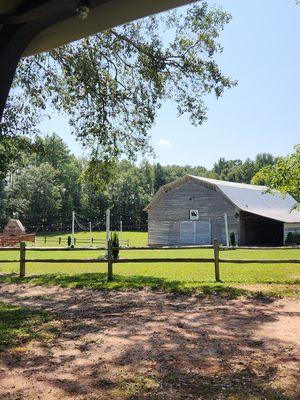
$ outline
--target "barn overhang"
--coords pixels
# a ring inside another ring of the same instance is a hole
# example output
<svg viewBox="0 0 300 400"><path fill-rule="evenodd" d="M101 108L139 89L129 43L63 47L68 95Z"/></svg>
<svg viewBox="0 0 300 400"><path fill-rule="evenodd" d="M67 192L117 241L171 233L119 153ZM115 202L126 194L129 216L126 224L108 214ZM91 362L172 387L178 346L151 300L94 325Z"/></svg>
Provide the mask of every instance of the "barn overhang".
<svg viewBox="0 0 300 400"><path fill-rule="evenodd" d="M244 211L239 212L240 238L240 245L271 246L282 246L284 243L284 223L280 221Z"/></svg>
<svg viewBox="0 0 300 400"><path fill-rule="evenodd" d="M1 120L6 101L13 79L18 62L22 56L28 56L52 49L81 38L139 18L193 2L194 0L76 0L0 0L0 122Z"/></svg>

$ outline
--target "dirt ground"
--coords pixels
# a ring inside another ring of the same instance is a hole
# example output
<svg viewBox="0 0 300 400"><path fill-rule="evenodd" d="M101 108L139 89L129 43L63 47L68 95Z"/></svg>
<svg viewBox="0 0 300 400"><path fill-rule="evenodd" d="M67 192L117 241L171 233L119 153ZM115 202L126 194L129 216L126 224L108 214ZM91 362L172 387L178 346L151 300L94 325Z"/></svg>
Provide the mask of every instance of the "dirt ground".
<svg viewBox="0 0 300 400"><path fill-rule="evenodd" d="M12 305L21 305L37 309L45 309L55 315L55 336L48 339L36 340L8 350L1 354L0 367L0 399L18 400L57 399L95 400L100 399L173 399L197 399L212 400L216 399L245 400L268 399L275 400L300 399L300 301L291 299L241 298L233 300L218 296L206 297L169 294L149 291L106 292L83 289L68 289L53 287L6 284L0 284L0 301Z"/></svg>

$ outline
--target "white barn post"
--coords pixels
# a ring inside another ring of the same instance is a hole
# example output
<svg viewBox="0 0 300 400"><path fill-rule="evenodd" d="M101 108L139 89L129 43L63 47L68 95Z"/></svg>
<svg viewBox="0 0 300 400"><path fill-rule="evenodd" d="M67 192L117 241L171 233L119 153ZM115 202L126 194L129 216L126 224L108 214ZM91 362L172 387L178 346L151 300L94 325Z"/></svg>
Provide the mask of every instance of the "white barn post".
<svg viewBox="0 0 300 400"><path fill-rule="evenodd" d="M224 213L225 230L226 238L226 246L229 247L229 239L228 224L228 220L227 213Z"/></svg>
<svg viewBox="0 0 300 400"><path fill-rule="evenodd" d="M108 250L108 245L110 238L110 209L107 209L106 212L106 247Z"/></svg>

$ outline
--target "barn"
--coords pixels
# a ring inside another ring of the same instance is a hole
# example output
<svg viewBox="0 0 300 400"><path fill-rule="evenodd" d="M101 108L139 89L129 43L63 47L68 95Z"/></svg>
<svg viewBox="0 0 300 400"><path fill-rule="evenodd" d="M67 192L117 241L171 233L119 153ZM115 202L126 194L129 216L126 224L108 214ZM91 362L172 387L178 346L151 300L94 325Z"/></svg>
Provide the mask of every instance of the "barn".
<svg viewBox="0 0 300 400"><path fill-rule="evenodd" d="M145 209L148 213L148 245L200 245L211 244L213 239L217 239L223 244L229 244L233 232L237 245L284 245L288 232L300 232L300 211L294 209L296 202L291 195L283 196L277 192L273 193L267 192L267 187L223 181L202 177L187 175L161 187Z"/></svg>

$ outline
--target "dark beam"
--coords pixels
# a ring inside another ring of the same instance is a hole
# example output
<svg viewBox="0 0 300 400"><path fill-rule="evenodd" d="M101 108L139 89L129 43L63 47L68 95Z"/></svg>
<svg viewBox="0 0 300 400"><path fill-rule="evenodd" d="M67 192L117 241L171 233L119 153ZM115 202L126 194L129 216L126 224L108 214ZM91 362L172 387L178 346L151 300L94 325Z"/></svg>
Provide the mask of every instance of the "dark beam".
<svg viewBox="0 0 300 400"><path fill-rule="evenodd" d="M25 18L33 19L33 21L20 24L3 24L0 30L0 117L0 122L2 118L6 102L13 80L18 63L27 46L36 35L44 29L75 14L76 13L74 5L76 0L50 0L38 6L36 10L40 13L40 18L36 18L35 9L26 10L21 14Z"/></svg>
<svg viewBox="0 0 300 400"><path fill-rule="evenodd" d="M4 26L0 32L0 107L0 121L1 121L6 102L14 76L18 63L23 52L29 42L34 36L37 33L27 25L19 25Z"/></svg>
<svg viewBox="0 0 300 400"><path fill-rule="evenodd" d="M42 18L45 18L49 12L53 10L53 7L56 0L45 0L40 2L39 6L27 6L27 8L22 7L21 9L16 12L8 14L0 14L0 24L18 24L25 23Z"/></svg>

